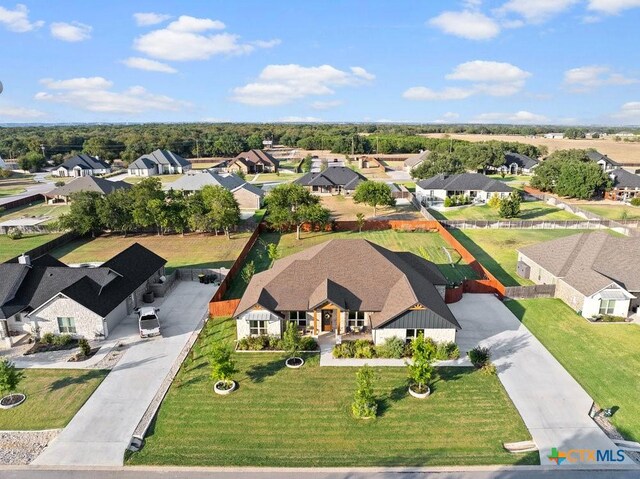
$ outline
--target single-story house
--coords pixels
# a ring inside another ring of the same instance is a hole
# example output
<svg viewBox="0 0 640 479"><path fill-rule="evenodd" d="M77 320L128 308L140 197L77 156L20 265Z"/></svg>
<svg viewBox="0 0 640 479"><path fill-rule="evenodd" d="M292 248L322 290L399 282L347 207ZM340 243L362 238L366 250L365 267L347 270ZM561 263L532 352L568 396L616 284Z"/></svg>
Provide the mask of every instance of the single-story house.
<svg viewBox="0 0 640 479"><path fill-rule="evenodd" d="M386 168L378 158L371 156L361 156L357 158L358 162L358 167L361 169L373 169L383 173L385 172Z"/></svg>
<svg viewBox="0 0 640 479"><path fill-rule="evenodd" d="M444 300L447 281L434 264L412 253L391 251L367 240L357 239L334 239L276 261L272 268L253 276L234 314L237 326L237 337L283 334L288 321L293 321L301 329L315 336L325 332L334 332L337 336L348 333L365 334L378 344L393 336L406 340L416 337L420 332L436 341L455 341L456 331L462 329Z"/></svg>
<svg viewBox="0 0 640 479"><path fill-rule="evenodd" d="M313 193L318 195L327 194L335 195L340 194L344 194L349 195L356 189L357 185L366 179L363 175L347 167L341 166L331 166L320 172L310 172L294 181L294 183L303 186Z"/></svg>
<svg viewBox="0 0 640 479"><path fill-rule="evenodd" d="M411 156L404 161L403 167L404 171L410 172L413 169L417 167L425 161L429 156L431 152L428 150L423 150L416 154Z"/></svg>
<svg viewBox="0 0 640 479"><path fill-rule="evenodd" d="M604 194L605 199L608 199L618 201L626 201L635 198L640 197L640 175L635 174L621 168L618 168L610 171L609 176L613 183L612 188Z"/></svg>
<svg viewBox="0 0 640 479"><path fill-rule="evenodd" d="M627 317L637 311L640 288L640 238L614 237L604 232L600 231L573 235L524 247L518 250L517 270L519 275L538 284L556 284L555 297L559 298L584 317L591 318L603 314Z"/></svg>
<svg viewBox="0 0 640 479"><path fill-rule="evenodd" d="M623 165L613 160L606 155L604 155L594 150L588 150L586 154L591 161L595 162L602 168L604 172L609 172L619 168Z"/></svg>
<svg viewBox="0 0 640 479"><path fill-rule="evenodd" d="M422 205L431 202L442 202L448 197L461 195L469 197L473 203L484 203L492 196L506 197L511 193L512 189L503 182L478 173L464 173L460 174L440 174L430 178L418 181L416 184L415 196Z"/></svg>
<svg viewBox="0 0 640 479"><path fill-rule="evenodd" d="M0 169L8 169L6 162L3 160L1 156L0 157Z"/></svg>
<svg viewBox="0 0 640 479"><path fill-rule="evenodd" d="M104 195L109 194L118 189L130 189L131 185L122 181L110 181L107 179L90 176L84 176L73 180L44 194L44 195L52 203L61 202L68 203L70 195L82 191L96 192Z"/></svg>
<svg viewBox="0 0 640 479"><path fill-rule="evenodd" d="M270 154L261 149L253 149L246 152L242 152L229 162L226 169L230 172L239 172L241 171L246 174L257 173L278 172L279 161Z"/></svg>
<svg viewBox="0 0 640 479"><path fill-rule="evenodd" d="M165 259L136 243L96 268L70 267L48 254L33 260L23 254L17 261L0 264L0 323L0 338L6 338L10 332L27 332L41 336L46 333L60 334L65 333L89 339L106 338L115 327L142 302L142 295L147 292L151 283L159 282L164 273Z"/></svg>
<svg viewBox="0 0 640 479"><path fill-rule="evenodd" d="M539 165L539 160L514 152L505 152L505 160L504 165L498 168L499 171L503 171L509 174L523 174L528 175L533 174L533 170Z"/></svg>
<svg viewBox="0 0 640 479"><path fill-rule="evenodd" d="M128 166L128 174L134 176L142 176L146 177L150 176L166 174L181 174L191 169L191 163L180 156L168 150L158 149L150 153L142 156L137 159Z"/></svg>
<svg viewBox="0 0 640 479"><path fill-rule="evenodd" d="M242 210L256 210L261 208L263 204L265 193L262 189L247 182L237 175L230 173L219 173L205 170L200 172L194 171L188 173L165 187L177 190L181 190L189 193L201 190L205 185L220 186L232 192Z"/></svg>
<svg viewBox="0 0 640 479"><path fill-rule="evenodd" d="M78 177L99 175L110 173L111 169L110 165L96 157L85 154L80 154L69 158L52 171L53 176L69 177L68 176Z"/></svg>

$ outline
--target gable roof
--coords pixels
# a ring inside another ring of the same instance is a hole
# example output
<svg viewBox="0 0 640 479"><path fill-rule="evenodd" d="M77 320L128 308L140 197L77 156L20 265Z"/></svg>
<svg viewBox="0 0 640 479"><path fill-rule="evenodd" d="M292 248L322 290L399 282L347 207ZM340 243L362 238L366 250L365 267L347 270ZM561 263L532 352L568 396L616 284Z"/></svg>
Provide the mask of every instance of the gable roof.
<svg viewBox="0 0 640 479"><path fill-rule="evenodd" d="M404 161L404 166L413 168L427 159L431 152L428 149L417 154L411 156Z"/></svg>
<svg viewBox="0 0 640 479"><path fill-rule="evenodd" d="M357 172L347 167L328 167L323 171L315 173L308 173L293 182L303 186L341 186L349 190L353 190L361 182L367 180L364 176Z"/></svg>
<svg viewBox="0 0 640 479"><path fill-rule="evenodd" d="M504 165L508 166L515 163L519 168L530 170L539 164L539 160L514 152L505 152L505 161Z"/></svg>
<svg viewBox="0 0 640 479"><path fill-rule="evenodd" d="M474 190L490 192L511 192L512 188L508 186L503 182L490 178L482 174L476 173L464 173L451 175L445 174L440 174L430 178L419 181L417 185L424 189L454 191L461 191Z"/></svg>
<svg viewBox="0 0 640 479"><path fill-rule="evenodd" d="M640 175L637 175L630 172L621 168L616 168L609 173L610 178L613 180L613 188L626 188L633 189L640 188Z"/></svg>
<svg viewBox="0 0 640 479"><path fill-rule="evenodd" d="M45 194L46 197L68 196L74 193L82 191L91 191L103 194L108 194L118 189L127 189L131 188L131 185L123 181L109 181L108 179L93 177L95 176L84 176L75 179Z"/></svg>
<svg viewBox="0 0 640 479"><path fill-rule="evenodd" d="M587 150L586 154L588 158L592 161L597 162L602 161L606 164L616 167L621 166L620 163L613 160L606 155L604 155L597 151L593 150Z"/></svg>
<svg viewBox="0 0 640 479"><path fill-rule="evenodd" d="M153 164L168 165L175 167L186 167L192 164L179 155L167 150L157 149L150 153L143 155L129 165L129 168L133 167L140 169L151 169Z"/></svg>
<svg viewBox="0 0 640 479"><path fill-rule="evenodd" d="M277 167L280 162L271 155L263 150L259 149L251 149L251 150L238 154L235 159L238 160L242 160L245 165L249 163L254 164L266 164L271 165Z"/></svg>
<svg viewBox="0 0 640 479"><path fill-rule="evenodd" d="M240 177L231 173L219 173L206 170L200 172L196 171L191 171L174 182L168 184L165 188L169 189L189 191L197 191L208 185L216 186L220 186L230 191L234 192L240 189L244 189L258 196L264 196L265 192L261 189L248 183Z"/></svg>
<svg viewBox="0 0 640 479"><path fill-rule="evenodd" d="M80 154L72 157L63 162L62 164L57 167L58 168L62 167L68 170L72 169L77 166L83 169L88 169L92 170L97 169L110 169L109 164L95 157L85 154Z"/></svg>
<svg viewBox="0 0 640 479"><path fill-rule="evenodd" d="M145 156L142 156L137 159L128 165L128 169L153 169L157 167L157 163L151 159Z"/></svg>
<svg viewBox="0 0 640 479"><path fill-rule="evenodd" d="M0 320L23 310L34 311L58 294L63 294L88 309L104 317L116 307L166 263L164 259L137 243L135 243L99 267L95 268L80 268L70 267L48 255L35 259L30 266L23 265L26 269L16 288L17 272L16 263L5 263L0 266L0 272L11 272L14 282L15 293L11 295L7 293L9 288L2 287L3 301L0 305Z"/></svg>
<svg viewBox="0 0 640 479"><path fill-rule="evenodd" d="M633 237L629 238L615 237L603 232L583 233L536 244L518 249L521 253L555 276L561 278L571 286L588 297L615 282L630 292L640 292L640 238Z"/></svg>
<svg viewBox="0 0 640 479"><path fill-rule="evenodd" d="M331 240L275 262L272 268L253 276L235 312L236 317L257 304L272 312L279 313L286 311L309 310L326 302L331 302L344 310L372 312L371 319L373 327L380 327L417 304L422 304L448 323L450 327L460 328L455 318L434 285L446 285L447 281L435 265L410 253L396 253L366 240L358 239L337 239Z"/></svg>

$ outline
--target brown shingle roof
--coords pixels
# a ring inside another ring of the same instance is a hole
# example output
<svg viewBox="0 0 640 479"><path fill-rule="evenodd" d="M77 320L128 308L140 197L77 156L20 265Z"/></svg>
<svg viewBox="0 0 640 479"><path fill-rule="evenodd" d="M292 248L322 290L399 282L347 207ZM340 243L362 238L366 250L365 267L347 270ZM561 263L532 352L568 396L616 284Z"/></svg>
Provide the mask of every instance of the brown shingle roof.
<svg viewBox="0 0 640 479"><path fill-rule="evenodd" d="M243 152L236 156L236 159L241 159L245 160L245 165L246 163L259 164L266 164L271 165L277 167L279 162L274 157L260 149L253 149L246 152Z"/></svg>
<svg viewBox="0 0 640 479"><path fill-rule="evenodd" d="M432 310L456 328L460 327L434 285L445 285L447 281L435 266L420 258L407 261L409 253L396 253L366 240L356 239L335 239L274 262L272 269L254 275L235 312L236 316L257 304L275 313L286 311L309 310L327 301L334 303L344 310L373 312L371 318L373 327L379 327L418 303Z"/></svg>

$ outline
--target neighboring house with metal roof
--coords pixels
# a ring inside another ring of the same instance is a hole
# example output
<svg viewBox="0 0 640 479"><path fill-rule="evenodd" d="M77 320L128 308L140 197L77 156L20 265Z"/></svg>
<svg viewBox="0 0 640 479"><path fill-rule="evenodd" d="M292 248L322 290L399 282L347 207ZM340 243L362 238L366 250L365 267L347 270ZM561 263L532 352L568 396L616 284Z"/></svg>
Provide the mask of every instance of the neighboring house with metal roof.
<svg viewBox="0 0 640 479"><path fill-rule="evenodd" d="M607 199L618 201L626 201L635 198L640 197L640 175L635 174L621 168L617 168L610 171L609 174L613 184L611 189L605 192L604 197Z"/></svg>
<svg viewBox="0 0 640 479"><path fill-rule="evenodd" d="M526 175L533 174L533 170L537 167L540 161L531 157L514 152L505 152L505 161L503 165L497 169L503 171L509 174L524 174Z"/></svg>
<svg viewBox="0 0 640 479"><path fill-rule="evenodd" d="M85 154L80 154L69 158L52 171L52 175L64 177L72 176L73 177L90 176L106 174L111 172L111 166L97 157L95 157Z"/></svg>
<svg viewBox="0 0 640 479"><path fill-rule="evenodd" d="M354 192L358 184L363 181L367 181L366 177L348 167L340 166L331 166L320 172L312 172L308 173L293 182L306 188L314 194L321 195L329 194L333 195L342 194L348 195Z"/></svg>
<svg viewBox="0 0 640 479"><path fill-rule="evenodd" d="M404 161L403 167L405 171L410 172L414 168L415 168L421 164L426 160L427 160L431 152L429 150L426 150L418 152L420 153L411 156Z"/></svg>
<svg viewBox="0 0 640 479"><path fill-rule="evenodd" d="M484 203L492 196L506 197L511 193L512 189L503 182L478 173L464 173L460 174L440 174L430 178L418 181L416 184L415 196L421 204L442 202L448 197L461 195L469 197L473 203Z"/></svg>
<svg viewBox="0 0 640 479"><path fill-rule="evenodd" d="M118 189L130 189L131 185L122 181L110 181L106 179L89 176L85 176L73 180L44 194L45 197L49 199L51 203L61 202L68 203L70 195L83 191L96 192L104 195L109 194Z"/></svg>
<svg viewBox="0 0 640 479"><path fill-rule="evenodd" d="M205 185L220 186L232 192L239 204L241 210L256 210L262 207L265 194L263 190L247 182L237 175L230 173L219 173L206 170L202 171L192 171L181 177L177 180L165 186L167 188L189 192L200 191Z"/></svg>
<svg viewBox="0 0 640 479"><path fill-rule="evenodd" d="M166 174L181 174L191 169L191 163L180 156L168 150L158 149L148 154L143 155L137 159L128 166L128 174L134 176L143 176L145 177Z"/></svg>
<svg viewBox="0 0 640 479"><path fill-rule="evenodd" d="M42 256L32 261L28 256L21 256L17 262L0 263L0 327L0 339L7 339L10 331L27 332L40 336L46 333L61 334L66 333L90 339L103 338L141 303L142 295L149 290L149 284L160 281L166 260L136 243L96 268L70 267L49 255Z"/></svg>
<svg viewBox="0 0 640 479"><path fill-rule="evenodd" d="M622 166L621 164L613 160L606 155L604 155L594 150L587 150L586 154L590 160L596 163L607 173Z"/></svg>
<svg viewBox="0 0 640 479"><path fill-rule="evenodd" d="M242 153L241 153L229 162L227 166L227 171L236 173L241 171L246 174L250 174L274 172L278 172L279 161L270 154L261 149L253 149Z"/></svg>
<svg viewBox="0 0 640 479"><path fill-rule="evenodd" d="M412 253L391 251L367 240L357 239L334 239L276 261L272 268L253 276L234 313L237 325L238 338L263 335L280 335L285 331L287 322L292 321L301 329L313 335L324 332L364 334L377 344L394 335L406 341L420 333L437 341L455 341L456 330L462 329L444 300L447 281L436 265Z"/></svg>
<svg viewBox="0 0 640 479"><path fill-rule="evenodd" d="M520 276L531 280L537 284L556 284L555 297L561 299L585 318L592 318L603 314L626 317L637 311L640 289L640 238L614 237L602 231L574 235L524 247L518 250L517 272Z"/></svg>

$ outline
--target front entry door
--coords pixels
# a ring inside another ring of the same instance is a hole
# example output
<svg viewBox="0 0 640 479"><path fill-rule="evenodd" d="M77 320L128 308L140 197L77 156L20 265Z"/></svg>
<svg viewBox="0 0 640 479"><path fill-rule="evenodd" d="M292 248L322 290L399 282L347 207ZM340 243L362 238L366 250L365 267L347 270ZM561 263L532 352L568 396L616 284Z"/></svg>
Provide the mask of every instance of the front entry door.
<svg viewBox="0 0 640 479"><path fill-rule="evenodd" d="M322 313L322 331L332 331L332 327L333 311L329 310L323 310Z"/></svg>

